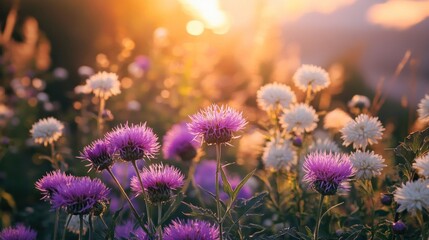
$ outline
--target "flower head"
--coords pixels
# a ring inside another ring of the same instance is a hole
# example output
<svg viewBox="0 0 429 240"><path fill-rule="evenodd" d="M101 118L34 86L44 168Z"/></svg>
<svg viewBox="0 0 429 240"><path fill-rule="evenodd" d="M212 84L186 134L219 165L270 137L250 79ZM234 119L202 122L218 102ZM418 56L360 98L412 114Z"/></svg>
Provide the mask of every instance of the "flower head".
<svg viewBox="0 0 429 240"><path fill-rule="evenodd" d="M59 139L62 136L63 132L64 126L61 122L56 119L52 117L48 117L50 118L41 119L37 122L33 124L32 128L30 131L35 142L35 143L42 144L46 146L53 143Z"/></svg>
<svg viewBox="0 0 429 240"><path fill-rule="evenodd" d="M415 215L417 210L422 211L423 207L424 208L429 211L429 179L423 180L422 179L412 182L408 182L402 185L401 187L397 188L394 194L394 199L399 205L397 212L401 212L405 210Z"/></svg>
<svg viewBox="0 0 429 240"><path fill-rule="evenodd" d="M16 225L18 226L5 228L0 232L0 240L35 240L37 236L37 235L36 231L35 231L30 228L26 227L23 225Z"/></svg>
<svg viewBox="0 0 429 240"><path fill-rule="evenodd" d="M338 108L334 109L334 110L327 113L324 118L324 123L323 128L332 130L336 132L343 128L347 123L353 120L347 113L342 110Z"/></svg>
<svg viewBox="0 0 429 240"><path fill-rule="evenodd" d="M298 135L304 132L311 132L317 127L317 123L319 119L314 108L306 104L301 103L296 105L295 105L289 109L285 110L280 120L281 123L285 129L289 132L294 132Z"/></svg>
<svg viewBox="0 0 429 240"><path fill-rule="evenodd" d="M262 157L263 162L266 168L274 170L285 169L289 169L292 165L296 164L297 157L291 146L290 142L286 141L279 143L274 141L267 143L265 148Z"/></svg>
<svg viewBox="0 0 429 240"><path fill-rule="evenodd" d="M91 168L91 169L95 169L97 171L101 171L108 168L109 167L114 163L114 149L104 140L97 140L92 143L84 148L83 152L81 154L80 158L88 161Z"/></svg>
<svg viewBox="0 0 429 240"><path fill-rule="evenodd" d="M189 131L185 123L181 123L173 126L166 134L163 139L163 149L162 147L164 157L168 159L178 158L184 161L190 161L196 156L199 145L198 141L194 141L194 136Z"/></svg>
<svg viewBox="0 0 429 240"><path fill-rule="evenodd" d="M392 225L392 229L395 234L404 234L406 232L407 228L406 224L401 220L398 221L393 223Z"/></svg>
<svg viewBox="0 0 429 240"><path fill-rule="evenodd" d="M185 220L187 221L179 220L174 220L171 224L164 229L163 239L168 240L219 240L219 233L218 229L215 225L205 221L199 220Z"/></svg>
<svg viewBox="0 0 429 240"><path fill-rule="evenodd" d="M198 113L190 116L192 122L188 124L188 128L192 134L196 137L200 137L208 144L217 144L226 143L230 141L234 136L234 132L241 130L246 124L246 122L242 116L242 114L231 108L227 106L219 106L214 104L202 110Z"/></svg>
<svg viewBox="0 0 429 240"><path fill-rule="evenodd" d="M419 157L415 159L415 163L413 163L413 168L416 169L419 174L427 178L429 178L429 154L425 154L425 155Z"/></svg>
<svg viewBox="0 0 429 240"><path fill-rule="evenodd" d="M272 83L264 86L259 89L257 93L257 101L258 105L262 110L267 111L273 110L278 108L281 109L288 108L292 103L296 102L296 97L290 87L284 84L276 83Z"/></svg>
<svg viewBox="0 0 429 240"><path fill-rule="evenodd" d="M75 177L69 184L65 185L59 186L57 190L58 192L52 196L52 201L53 207L57 209L61 208L65 209L67 213L74 215L84 215L89 214L97 210L98 205L104 202L108 202L108 198L109 190L99 179L91 179L88 177Z"/></svg>
<svg viewBox="0 0 429 240"><path fill-rule="evenodd" d="M343 145L347 146L353 143L353 147L356 149L361 148L365 149L367 145L371 145L377 143L380 138L381 140L384 129L377 117L371 117L365 114L361 114L355 118L355 120L348 122L342 130L341 129L342 137L340 137L344 140Z"/></svg>
<svg viewBox="0 0 429 240"><path fill-rule="evenodd" d="M158 139L151 128L146 127L146 123L137 125L129 125L127 124L119 126L112 131L113 132L108 133L106 139L114 149L115 153L118 153L120 158L125 161L133 161L143 159L144 157L149 158L153 158L159 149L159 145L157 142Z"/></svg>
<svg viewBox="0 0 429 240"><path fill-rule="evenodd" d="M302 65L296 72L293 77L295 85L301 90L303 91L307 91L307 88L311 87L311 91L313 92L317 92L329 86L330 82L330 79L328 73L323 69L317 66L311 65Z"/></svg>
<svg viewBox="0 0 429 240"><path fill-rule="evenodd" d="M144 168L140 174L144 189L144 192L136 175L131 180L131 189L138 195L143 194L147 194L149 200L153 203L161 203L170 200L173 194L173 191L179 188L183 185L184 177L182 173L176 168L172 166L165 166L162 164L152 164L148 168Z"/></svg>
<svg viewBox="0 0 429 240"><path fill-rule="evenodd" d="M303 180L311 185L310 186L323 195L334 195L339 188L343 188L345 183L353 174L353 168L351 163L347 155L341 154L326 153L320 152L308 154L305 160L303 167L305 174Z"/></svg>
<svg viewBox="0 0 429 240"><path fill-rule="evenodd" d="M340 148L339 147L335 142L328 138L323 139L323 140L319 138L309 146L309 152L323 152L330 153L328 152L337 153L341 152Z"/></svg>
<svg viewBox="0 0 429 240"><path fill-rule="evenodd" d="M35 187L42 193L42 199L47 200L45 201L51 200L51 198L54 194L58 192L58 187L63 186L70 184L74 177L70 175L67 175L63 172L59 170L55 171L53 171L44 176L35 183Z"/></svg>
<svg viewBox="0 0 429 240"><path fill-rule="evenodd" d="M136 225L133 221L127 220L124 224L118 225L115 228L115 239L126 240L146 240L150 239L148 237L141 227L135 227Z"/></svg>
<svg viewBox="0 0 429 240"><path fill-rule="evenodd" d="M418 111L417 109L418 114L418 118L423 121L429 121L429 94L426 94L424 98L422 99L418 105Z"/></svg>
<svg viewBox="0 0 429 240"><path fill-rule="evenodd" d="M350 101L348 102L348 106L353 113L358 114L362 112L365 112L370 106L370 101L368 97L361 95L354 95Z"/></svg>
<svg viewBox="0 0 429 240"><path fill-rule="evenodd" d="M118 79L118 77L115 73L111 73L105 72L103 71L91 76L90 78L86 80L86 84L85 87L95 94L95 96L102 98L107 99L112 96L117 95L121 92L120 87L120 83Z"/></svg>
<svg viewBox="0 0 429 240"><path fill-rule="evenodd" d="M356 176L357 179L370 179L373 177L380 175L382 170L382 169L387 166L383 163L384 159L380 155L376 154L373 152L366 151L362 151L358 150L350 155L350 161L351 161L356 172L355 176Z"/></svg>

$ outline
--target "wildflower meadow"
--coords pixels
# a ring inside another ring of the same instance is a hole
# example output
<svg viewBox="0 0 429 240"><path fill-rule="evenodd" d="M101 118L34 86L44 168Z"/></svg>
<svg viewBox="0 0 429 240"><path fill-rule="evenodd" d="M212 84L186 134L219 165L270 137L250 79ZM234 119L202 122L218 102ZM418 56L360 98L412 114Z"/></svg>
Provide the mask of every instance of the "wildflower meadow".
<svg viewBox="0 0 429 240"><path fill-rule="evenodd" d="M343 42L358 41L334 34L338 47L324 41L323 33L305 36L312 44L292 37L312 24L324 24L325 18L354 25L340 17L342 9L360 12L364 3L357 1L293 1L241 2L240 8L226 1L163 0L158 2L68 1L55 2L8 1L1 12L0 59L0 240L70 239L89 240L105 239L174 240L294 239L311 240L335 239L348 240L429 240L429 100L428 49L414 50L418 42L408 41L395 48L398 57L379 57L387 68L369 73L370 64L364 63L365 50L376 38L369 37L345 53L337 53ZM417 27L427 21L413 23L418 9L429 8L426 1L386 1L368 6L366 22L401 33ZM61 18L62 14L75 17L73 28ZM319 40L327 47L314 48ZM394 49L390 44L378 48ZM138 22L145 22L144 31Z"/></svg>

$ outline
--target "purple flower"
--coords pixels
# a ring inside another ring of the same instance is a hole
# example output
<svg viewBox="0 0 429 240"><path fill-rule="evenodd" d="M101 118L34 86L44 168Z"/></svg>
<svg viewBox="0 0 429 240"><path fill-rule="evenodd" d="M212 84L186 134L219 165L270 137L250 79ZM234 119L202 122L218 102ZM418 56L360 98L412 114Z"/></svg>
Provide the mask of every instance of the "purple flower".
<svg viewBox="0 0 429 240"><path fill-rule="evenodd" d="M234 132L241 130L246 124L246 122L242 116L242 114L231 108L227 106L219 106L214 104L202 110L198 113L191 116L190 117L192 121L188 126L188 128L195 137L199 137L203 140L208 144L217 144L226 143L230 141L233 137Z"/></svg>
<svg viewBox="0 0 429 240"><path fill-rule="evenodd" d="M136 224L129 220L124 223L125 224L119 225L118 224L115 228L115 239L121 239L127 240L131 239L140 240L145 240L149 239L148 237L141 227L135 228Z"/></svg>
<svg viewBox="0 0 429 240"><path fill-rule="evenodd" d="M149 199L153 203L161 203L170 200L173 194L173 190L177 189L183 185L184 176L180 172L178 169L172 166L165 166L162 164L154 164L149 166L149 168L145 168L140 172L141 179L143 183L144 191L141 187L140 182L136 176L132 178L131 183L131 189L138 195L146 193Z"/></svg>
<svg viewBox="0 0 429 240"><path fill-rule="evenodd" d="M14 227L10 227L3 229L0 233L0 240L35 240L37 235L35 231L30 228L26 227L23 225L18 225Z"/></svg>
<svg viewBox="0 0 429 240"><path fill-rule="evenodd" d="M164 157L167 159L179 158L183 161L189 161L193 159L197 154L197 150L200 144L196 141L193 141L195 137L189 131L185 123L181 123L173 126L166 134L163 139L163 149L162 147Z"/></svg>
<svg viewBox="0 0 429 240"><path fill-rule="evenodd" d="M214 194L215 192L215 182L216 168L217 164L215 160L208 160L200 162L196 168L194 176L195 183L205 190L210 192ZM246 183L240 191L237 198L242 198L246 199L251 197L253 195L252 190L248 184ZM224 169L225 173L228 177L230 184L233 189L240 183L241 179L237 176L231 177L228 176L228 172ZM228 200L228 195L222 191L222 187L221 188L220 198L223 200ZM221 186L222 186L222 181L220 178L219 182Z"/></svg>
<svg viewBox="0 0 429 240"><path fill-rule="evenodd" d="M53 171L47 174L40 179L35 183L35 187L42 193L42 197L45 201L49 201L51 199L52 195L58 192L58 187L67 185L72 181L74 177L70 175L67 175L59 170L55 171Z"/></svg>
<svg viewBox="0 0 429 240"><path fill-rule="evenodd" d="M96 140L89 145L85 147L79 158L89 161L89 166L97 171L101 171L108 168L109 167L114 163L114 150L106 141L102 140Z"/></svg>
<svg viewBox="0 0 429 240"><path fill-rule="evenodd" d="M179 220L174 220L171 224L164 229L163 239L166 240L215 240L219 239L219 233L218 228L208 222L199 220L185 220L187 221Z"/></svg>
<svg viewBox="0 0 429 240"><path fill-rule="evenodd" d="M344 183L352 176L354 172L352 164L349 159L347 155L335 153L315 152L307 155L303 166L305 174L303 180L311 185L310 186L323 195L333 195L337 192L338 188L343 188L341 189L347 190Z"/></svg>
<svg viewBox="0 0 429 240"><path fill-rule="evenodd" d="M109 143L124 161L133 161L143 159L144 157L151 158L158 152L159 146L157 142L158 138L157 137L150 128L146 127L146 123L142 124L134 125L129 126L127 122L125 125L121 125L114 129L112 132L108 133L106 138Z"/></svg>
<svg viewBox="0 0 429 240"><path fill-rule="evenodd" d="M140 55L136 57L134 62L136 65L137 66L141 69L145 71L147 71L150 67L150 59L147 57L143 55Z"/></svg>
<svg viewBox="0 0 429 240"><path fill-rule="evenodd" d="M91 179L88 177L75 177L69 184L60 186L57 188L58 192L52 196L52 200L53 208L64 208L67 213L74 215L83 215L93 213L99 209L100 205L104 205L108 200L107 196L109 193L109 189L98 179Z"/></svg>

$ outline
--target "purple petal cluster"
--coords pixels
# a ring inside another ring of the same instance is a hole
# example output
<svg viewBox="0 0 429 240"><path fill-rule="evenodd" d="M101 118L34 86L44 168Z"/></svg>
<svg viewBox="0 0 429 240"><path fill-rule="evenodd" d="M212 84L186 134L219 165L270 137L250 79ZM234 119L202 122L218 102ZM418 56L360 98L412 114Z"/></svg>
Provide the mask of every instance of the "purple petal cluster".
<svg viewBox="0 0 429 240"><path fill-rule="evenodd" d="M240 130L247 124L241 113L227 106L219 106L214 104L202 110L198 113L190 116L192 122L188 124L188 128L195 137L199 137L203 140L208 144L216 144L227 143L234 137L233 133Z"/></svg>
<svg viewBox="0 0 429 240"><path fill-rule="evenodd" d="M185 220L187 221L179 220L174 220L171 224L164 229L163 239L166 240L215 240L219 239L219 232L218 228L208 222L199 220Z"/></svg>
<svg viewBox="0 0 429 240"><path fill-rule="evenodd" d="M65 186L70 184L69 183L73 180L74 176L68 175L63 172L59 170L55 171L53 171L47 174L40 179L35 183L35 187L42 193L42 199L46 201L49 201L54 194L58 192L58 188L61 186Z"/></svg>
<svg viewBox="0 0 429 240"><path fill-rule="evenodd" d="M344 154L320 152L315 152L307 155L303 166L305 174L303 180L311 185L310 186L323 195L334 195L339 188L343 188L345 182L354 174L353 167L352 163L350 161L348 156Z"/></svg>
<svg viewBox="0 0 429 240"><path fill-rule="evenodd" d="M132 178L131 183L131 189L138 195L146 193L149 199L152 203L158 203L170 200L173 194L173 191L182 186L184 181L184 177L182 173L176 168L172 166L165 166L162 164L153 164L148 167L143 169L140 174L143 183L144 191L141 187L140 182L136 176Z"/></svg>
<svg viewBox="0 0 429 240"><path fill-rule="evenodd" d="M68 184L59 186L57 190L58 192L52 196L52 202L53 208L64 208L67 213L74 215L81 215L88 214L97 210L98 210L99 206L108 201L107 197L109 193L109 189L98 179L91 179L88 177L76 177Z"/></svg>
<svg viewBox="0 0 429 240"><path fill-rule="evenodd" d="M37 232L23 225L18 225L14 227L10 227L3 229L0 233L0 240L35 240L37 236Z"/></svg>
<svg viewBox="0 0 429 240"><path fill-rule="evenodd" d="M109 167L114 163L114 150L110 145L109 143L104 140L97 140L92 143L84 148L83 152L81 154L80 158L89 161L89 165L91 168L89 169L94 169L97 171L101 171L108 168Z"/></svg>
<svg viewBox="0 0 429 240"><path fill-rule="evenodd" d="M128 220L124 224L118 225L115 227L115 239L126 240L132 239L147 240L149 239L145 232L140 227L136 228L136 224L132 221Z"/></svg>
<svg viewBox="0 0 429 240"><path fill-rule="evenodd" d="M189 161L193 159L197 154L197 150L200 144L196 141L194 141L195 138L193 134L190 133L187 127L186 123L180 123L173 126L166 134L163 139L163 149L162 147L163 154L166 159L172 159L177 158L183 161Z"/></svg>
<svg viewBox="0 0 429 240"><path fill-rule="evenodd" d="M134 125L130 125L129 126L127 122L125 125L121 125L116 128L111 132L107 134L106 139L115 151L119 155L122 160L127 161L134 161L142 159L145 157L148 158L153 158L159 149L159 144L157 143L158 137L154 134L152 129L146 126L146 123L142 124Z"/></svg>

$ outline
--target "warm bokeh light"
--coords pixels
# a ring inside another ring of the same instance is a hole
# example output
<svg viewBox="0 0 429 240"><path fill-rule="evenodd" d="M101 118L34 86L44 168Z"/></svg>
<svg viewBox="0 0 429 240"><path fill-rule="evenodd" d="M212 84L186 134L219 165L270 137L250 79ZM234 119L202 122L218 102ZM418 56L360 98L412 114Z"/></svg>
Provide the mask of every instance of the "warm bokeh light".
<svg viewBox="0 0 429 240"><path fill-rule="evenodd" d="M374 5L369 9L368 14L368 20L373 23L381 25L387 28L392 28L401 30L406 29L417 24L421 22L429 16L429 0L421 1L417 1L391 0L384 3Z"/></svg>
<svg viewBox="0 0 429 240"><path fill-rule="evenodd" d="M204 24L200 21L196 20L192 20L188 22L186 27L187 33L194 36L198 36L202 34L204 31Z"/></svg>

